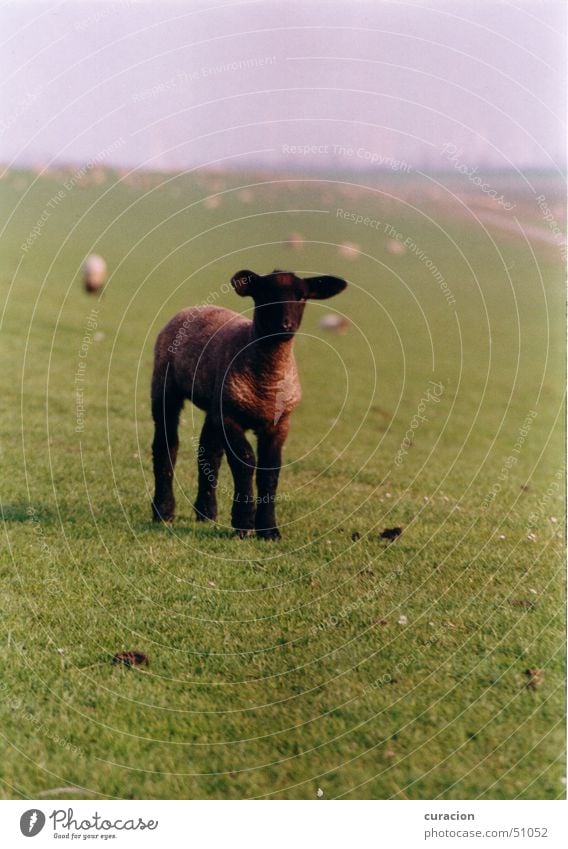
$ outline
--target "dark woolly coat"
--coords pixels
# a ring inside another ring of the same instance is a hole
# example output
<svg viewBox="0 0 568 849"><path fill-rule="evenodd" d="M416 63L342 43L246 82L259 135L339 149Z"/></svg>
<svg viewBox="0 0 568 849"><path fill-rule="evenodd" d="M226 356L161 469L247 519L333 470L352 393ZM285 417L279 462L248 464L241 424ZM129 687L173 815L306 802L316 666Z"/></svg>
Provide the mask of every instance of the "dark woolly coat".
<svg viewBox="0 0 568 849"><path fill-rule="evenodd" d="M275 271L264 277L249 271L240 271L230 280L237 294L254 298L255 307L252 321L230 310L212 306L191 307L180 312L166 325L157 338L152 383L152 410L155 426L153 453L155 492L152 506L154 519L168 521L173 518L175 510L173 479L178 447L178 418L185 398L206 412L198 453L198 495L194 506L197 520L215 519L217 515L216 489L219 466L225 452L234 480L232 526L240 538L255 533L261 538L278 539L280 534L276 524L275 505L282 447L287 435L290 414L302 396L293 351L294 336L300 325L306 302L310 298L329 298L343 290L347 284L340 278L325 276L303 279L290 272ZM257 457L245 435L251 428L259 439ZM257 495L253 496L253 478L256 477Z"/></svg>

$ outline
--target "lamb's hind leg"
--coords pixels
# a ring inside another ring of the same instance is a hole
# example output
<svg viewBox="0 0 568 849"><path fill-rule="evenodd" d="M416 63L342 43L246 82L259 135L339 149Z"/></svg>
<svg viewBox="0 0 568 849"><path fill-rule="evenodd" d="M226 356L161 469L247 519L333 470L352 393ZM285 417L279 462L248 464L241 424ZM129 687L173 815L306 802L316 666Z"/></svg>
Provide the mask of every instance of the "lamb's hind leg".
<svg viewBox="0 0 568 849"><path fill-rule="evenodd" d="M255 455L253 449L245 435L244 429L229 417L224 417L222 425L226 452L234 481L234 492L232 510L232 524L236 535L242 538L252 536L254 531L255 499L253 493L253 479L255 467Z"/></svg>
<svg viewBox="0 0 568 849"><path fill-rule="evenodd" d="M185 399L174 388L166 373L165 375L155 374L152 387L152 411L155 427L152 449L155 484L155 492L152 504L153 521L171 521L175 513L175 500L173 490L173 480L179 442L178 437L179 415Z"/></svg>
<svg viewBox="0 0 568 849"><path fill-rule="evenodd" d="M203 521L208 519L215 520L217 515L216 491L219 467L222 459L223 449L223 437L221 428L214 423L212 417L207 415L201 432L198 453L198 493L194 507L197 521Z"/></svg>

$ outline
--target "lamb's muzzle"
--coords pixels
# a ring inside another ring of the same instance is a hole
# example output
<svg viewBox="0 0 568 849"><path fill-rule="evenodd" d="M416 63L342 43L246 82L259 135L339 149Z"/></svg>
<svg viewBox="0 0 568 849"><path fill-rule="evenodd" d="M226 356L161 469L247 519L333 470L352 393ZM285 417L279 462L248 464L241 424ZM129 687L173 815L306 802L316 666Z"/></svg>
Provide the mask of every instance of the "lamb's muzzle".
<svg viewBox="0 0 568 849"><path fill-rule="evenodd" d="M274 513L282 450L288 431L290 415L302 396L293 351L293 336L299 328L307 299L333 297L348 285L342 278L323 276L303 279L290 272L275 271L265 277L244 269L232 277L231 282L238 296L252 296L255 306L252 321L230 310L209 306L191 307L178 313L159 334L156 342L152 388L152 412L156 430L152 447L155 482L155 492L152 507L154 520L171 521L175 511L173 480L178 447L178 420L185 398L206 412L198 450L198 493L194 507L197 520L217 519L216 491L219 466L225 452L234 480L232 524L238 537L253 535L272 540L281 538ZM250 428L258 439L257 458L245 434ZM257 497L253 496L253 479L256 470Z"/></svg>

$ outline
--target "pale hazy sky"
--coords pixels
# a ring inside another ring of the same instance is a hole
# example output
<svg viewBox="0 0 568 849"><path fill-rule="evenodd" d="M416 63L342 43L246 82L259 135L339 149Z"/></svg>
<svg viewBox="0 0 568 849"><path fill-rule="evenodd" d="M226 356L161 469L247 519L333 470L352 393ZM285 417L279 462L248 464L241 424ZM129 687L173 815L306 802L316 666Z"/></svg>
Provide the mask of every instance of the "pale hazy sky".
<svg viewBox="0 0 568 849"><path fill-rule="evenodd" d="M366 167L373 158L403 159L415 168L447 166L441 148L449 144L459 147L464 162L495 167L564 167L565 2L480 0L449 2L322 2L195 0L147 3L134 1L0 2L2 20L0 158L5 163L84 162L96 157L108 164L174 169L214 163L232 167L265 164L280 167ZM318 149L306 155L293 146L317 145Z"/></svg>

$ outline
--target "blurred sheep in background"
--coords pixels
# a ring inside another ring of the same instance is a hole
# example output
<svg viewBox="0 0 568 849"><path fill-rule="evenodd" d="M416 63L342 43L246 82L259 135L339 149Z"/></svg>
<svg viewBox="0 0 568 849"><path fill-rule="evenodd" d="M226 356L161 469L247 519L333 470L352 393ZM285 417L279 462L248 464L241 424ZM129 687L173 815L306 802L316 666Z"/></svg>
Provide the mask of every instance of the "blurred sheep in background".
<svg viewBox="0 0 568 849"><path fill-rule="evenodd" d="M83 272L83 281L85 290L89 293L95 293L100 291L104 286L107 276L107 265L104 259L100 255L92 254L86 258L82 268Z"/></svg>

